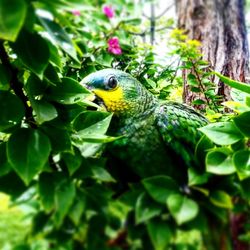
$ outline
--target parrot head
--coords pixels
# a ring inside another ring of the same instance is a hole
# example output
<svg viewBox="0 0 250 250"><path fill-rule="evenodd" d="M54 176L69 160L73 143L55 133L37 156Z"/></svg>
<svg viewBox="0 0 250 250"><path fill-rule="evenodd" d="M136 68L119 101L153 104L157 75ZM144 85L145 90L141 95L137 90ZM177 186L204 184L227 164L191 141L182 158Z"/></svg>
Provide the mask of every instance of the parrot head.
<svg viewBox="0 0 250 250"><path fill-rule="evenodd" d="M141 83L134 78L129 74L119 70L113 69L105 69L92 73L84 78L81 83L93 92L98 99L102 101L108 111L120 116L123 115L131 115L135 112L139 112L143 105L144 98L143 97L144 92L147 91L141 84Z"/></svg>

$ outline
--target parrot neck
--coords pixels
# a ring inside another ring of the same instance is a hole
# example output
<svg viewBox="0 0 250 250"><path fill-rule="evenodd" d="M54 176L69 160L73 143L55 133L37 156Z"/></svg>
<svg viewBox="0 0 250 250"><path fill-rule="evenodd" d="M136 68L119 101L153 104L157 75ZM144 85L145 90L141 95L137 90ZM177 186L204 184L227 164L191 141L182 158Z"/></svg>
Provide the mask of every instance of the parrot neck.
<svg viewBox="0 0 250 250"><path fill-rule="evenodd" d="M139 93L140 98L130 98L130 100L128 103L129 107L130 108L116 115L122 120L128 120L132 119L132 120L138 117L145 117L154 112L157 106L158 102L157 98L155 98L153 94L152 94L145 88L141 86L140 85L139 91L140 95Z"/></svg>

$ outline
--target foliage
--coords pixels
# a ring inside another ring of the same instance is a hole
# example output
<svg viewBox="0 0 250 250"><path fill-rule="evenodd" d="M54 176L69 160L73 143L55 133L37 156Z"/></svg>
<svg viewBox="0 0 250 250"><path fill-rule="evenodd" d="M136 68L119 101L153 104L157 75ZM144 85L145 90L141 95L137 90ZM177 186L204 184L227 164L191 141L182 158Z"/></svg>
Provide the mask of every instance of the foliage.
<svg viewBox="0 0 250 250"><path fill-rule="evenodd" d="M115 0L112 5L113 15L107 16L103 10L104 1L51 1L11 0L11 6L8 0L0 0L1 11L0 16L0 113L0 191L10 195L14 204L26 204L32 207L32 226L24 240L15 249L86 249L90 250L103 249L154 249L158 250L171 249L204 249L204 245L209 249L214 249L214 243L223 231L227 236L228 218L229 211L239 212L248 210L248 189L250 175L248 142L249 98L246 103L230 103L240 115L232 118L208 125L200 130L206 135L197 145L196 152L198 158L205 159L204 151L208 151L206 158L206 169L189 169L189 184L181 186L168 176L154 176L135 183L127 183L128 188L121 193L116 191L120 186L115 176L110 174L106 165L107 160L103 154L105 144L116 139L106 134L113 116L91 101L92 93L80 84L81 79L89 73L103 68L114 67L127 71L139 79L149 90L162 99L171 98L171 94L182 86L182 78L179 72L183 69L189 70L188 83L192 91L202 94L200 98L194 101L194 105L203 105L203 111L217 118L219 108L207 63L201 60L197 41L187 41L182 31L174 30L169 43L173 48L166 57L174 59L167 66L157 62L152 46L142 43L133 37L129 29L138 27L141 19L135 18L133 1ZM110 49L110 39L115 40L115 50ZM248 240L248 234L244 234L241 239ZM214 234L209 230L217 226ZM236 203L231 201L237 199Z"/></svg>

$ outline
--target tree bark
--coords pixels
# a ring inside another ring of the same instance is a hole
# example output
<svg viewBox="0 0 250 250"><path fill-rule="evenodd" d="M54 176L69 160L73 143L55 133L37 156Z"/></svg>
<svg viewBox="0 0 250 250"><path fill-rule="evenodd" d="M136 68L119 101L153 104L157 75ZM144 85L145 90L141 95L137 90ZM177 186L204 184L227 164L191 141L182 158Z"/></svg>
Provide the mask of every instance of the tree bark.
<svg viewBox="0 0 250 250"><path fill-rule="evenodd" d="M204 60L208 61L211 67L218 72L233 79L245 82L249 74L248 62L249 60L249 54L245 21L244 10L244 0L176 0L176 6L178 21L178 28L186 30L189 39L195 39L201 42L201 52ZM242 233L245 220L245 214L232 214L230 219L231 239L233 250L246 250L250 249L249 245L238 240L238 236ZM190 105L197 98L197 94L190 91L187 81L187 70L183 70L184 84L184 101ZM223 101L231 99L230 92L230 88L222 83L218 78L214 77L212 80L216 85L218 94L222 96ZM223 240L225 234L221 233L221 239L220 246L215 249L226 249Z"/></svg>
<svg viewBox="0 0 250 250"><path fill-rule="evenodd" d="M202 43L201 50L204 60L208 61L214 70L233 79L246 82L246 77L248 74L248 65L249 55L245 22L244 15L244 0L176 0L176 7L178 19L178 27L187 31L188 37L191 39L196 39ZM217 87L217 93L223 97L223 100L230 100L230 88L219 81L219 79L214 77L213 81L214 81ZM184 101L190 105L195 98L195 93L191 93L189 89L185 78Z"/></svg>

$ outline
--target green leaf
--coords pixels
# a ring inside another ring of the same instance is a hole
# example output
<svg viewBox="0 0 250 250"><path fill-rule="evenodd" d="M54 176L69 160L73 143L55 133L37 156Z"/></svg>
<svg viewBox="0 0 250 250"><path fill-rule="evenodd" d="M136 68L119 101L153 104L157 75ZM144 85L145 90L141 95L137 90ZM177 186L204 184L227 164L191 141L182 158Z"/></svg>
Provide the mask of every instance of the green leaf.
<svg viewBox="0 0 250 250"><path fill-rule="evenodd" d="M26 244L19 244L21 245L17 245L13 248L11 249L16 250L31 250L30 246Z"/></svg>
<svg viewBox="0 0 250 250"><path fill-rule="evenodd" d="M44 72L49 62L50 55L49 48L47 44L46 40L36 33L29 33L28 31L22 30L16 41L12 46L19 59L21 60L23 64L41 79L42 79L43 75Z"/></svg>
<svg viewBox="0 0 250 250"><path fill-rule="evenodd" d="M246 111L250 111L250 107L248 106L244 103L232 101L229 101L221 103L224 105L222 106L229 107L227 108L231 109L237 113L242 113Z"/></svg>
<svg viewBox="0 0 250 250"><path fill-rule="evenodd" d="M235 152L233 156L233 161L240 179L242 180L246 178L250 177L250 154L249 150L242 150Z"/></svg>
<svg viewBox="0 0 250 250"><path fill-rule="evenodd" d="M234 118L234 122L238 128L241 132L243 134L247 137L250 137L250 111L246 111L248 112L245 112L235 117Z"/></svg>
<svg viewBox="0 0 250 250"><path fill-rule="evenodd" d="M48 123L43 123L45 124L41 127L44 132L46 133L49 138L51 142L52 150L56 152L72 152L72 146L70 136L68 130L60 128L59 128Z"/></svg>
<svg viewBox="0 0 250 250"><path fill-rule="evenodd" d="M194 201L180 194L173 194L169 196L167 200L167 205L171 214L175 219L178 225L180 225L189 221L190 221L196 217L199 211L199 207L197 203Z"/></svg>
<svg viewBox="0 0 250 250"><path fill-rule="evenodd" d="M48 97L53 101L55 101L64 104L72 104L77 103L82 101L87 97L91 95L92 95L92 93L72 78L71 78L66 77L61 79L61 82L57 83L56 82L56 86L50 86L49 90L48 91Z"/></svg>
<svg viewBox="0 0 250 250"><path fill-rule="evenodd" d="M81 217L86 207L86 199L82 194L81 197L79 197L77 201L75 201L70 209L69 214L69 216L72 221L76 226L80 224L81 222Z"/></svg>
<svg viewBox="0 0 250 250"><path fill-rule="evenodd" d="M200 130L211 140L215 143L219 145L229 145L234 143L237 142L243 138L243 136L233 122L219 122L215 123L211 123L206 126L198 129Z"/></svg>
<svg viewBox="0 0 250 250"><path fill-rule="evenodd" d="M44 123L44 122L52 120L58 116L58 114L56 108L51 104L43 100L32 100L31 103L32 107L35 112L35 117L36 121L40 124Z"/></svg>
<svg viewBox="0 0 250 250"><path fill-rule="evenodd" d="M210 198L211 203L212 203L216 206L224 208L229 208L230 210L233 206L231 199L231 197L225 192L221 190L216 190L211 193Z"/></svg>
<svg viewBox="0 0 250 250"><path fill-rule="evenodd" d="M93 166L92 165L91 170L93 174L93 178L94 178L101 182L115 182L115 180L109 173L106 169L102 167Z"/></svg>
<svg viewBox="0 0 250 250"><path fill-rule="evenodd" d="M10 128L15 126L19 123L20 123L24 116L25 112L24 106L21 100L15 95L9 92L4 91L0 91L0 131L3 131Z"/></svg>
<svg viewBox="0 0 250 250"><path fill-rule="evenodd" d="M173 233L168 223L169 222L157 220L152 220L147 223L147 230L151 241L154 247L154 250L166 250L168 245L170 242L173 235Z"/></svg>
<svg viewBox="0 0 250 250"><path fill-rule="evenodd" d="M197 99L193 101L192 104L195 105L201 105L207 103L203 100L201 99Z"/></svg>
<svg viewBox="0 0 250 250"><path fill-rule="evenodd" d="M55 194L55 184L56 186L55 180L55 176L50 173L42 173L41 175L40 173L38 184L38 191L41 202L44 209L47 213L51 212L54 208L55 204L54 198Z"/></svg>
<svg viewBox="0 0 250 250"><path fill-rule="evenodd" d="M160 203L165 204L168 197L172 194L177 193L179 192L179 188L176 182L171 178L167 176L156 176L148 178L142 180L142 183L145 188L150 196L156 201Z"/></svg>
<svg viewBox="0 0 250 250"><path fill-rule="evenodd" d="M10 86L11 74L10 70L4 65L0 63L0 90L9 90Z"/></svg>
<svg viewBox="0 0 250 250"><path fill-rule="evenodd" d="M99 122L110 116L110 113L106 112L94 111L85 111L81 113L74 119L73 124L73 126L74 130L79 131L87 128ZM105 129L103 133L103 131L97 131L102 134L107 132L106 131Z"/></svg>
<svg viewBox="0 0 250 250"><path fill-rule="evenodd" d="M207 173L202 173L202 174L195 171L195 169L191 168L189 168L188 171L188 184L189 186L200 185L207 183L209 178L209 174Z"/></svg>
<svg viewBox="0 0 250 250"><path fill-rule="evenodd" d="M55 195L55 199L56 211L54 215L54 222L58 229L61 225L65 217L69 211L70 208L73 203L75 196L76 191L75 188L73 181L69 180L63 180L56 188Z"/></svg>
<svg viewBox="0 0 250 250"><path fill-rule="evenodd" d="M39 19L44 28L45 28L53 41L63 50L76 61L79 62L73 43L70 37L69 36L61 26L55 22L46 18L44 18L40 16Z"/></svg>
<svg viewBox="0 0 250 250"><path fill-rule="evenodd" d="M0 164L1 162L0 167L0 176L7 175L5 174L9 173L12 168L9 162L8 161L7 157L6 144L5 142L4 142L0 144Z"/></svg>
<svg viewBox="0 0 250 250"><path fill-rule="evenodd" d="M27 10L27 6L26 1L22 0L0 0L0 39L8 40L13 42L16 40L17 36L23 25L25 20Z"/></svg>
<svg viewBox="0 0 250 250"><path fill-rule="evenodd" d="M142 193L138 198L136 202L135 209L135 214L136 224L137 224L148 221L149 220L152 218L157 216L160 215L161 211L162 211L162 207L158 204L151 200L151 199L146 193Z"/></svg>
<svg viewBox="0 0 250 250"><path fill-rule="evenodd" d="M62 68L62 54L61 56L62 52L60 55L60 49L55 46L52 42L48 41L47 40L48 47L49 45L50 55L50 61L53 65L57 67L61 70Z"/></svg>
<svg viewBox="0 0 250 250"><path fill-rule="evenodd" d="M26 185L30 183L34 176L38 174L43 168L48 159L50 153L51 147L48 137L38 130L29 129L25 128L21 128L16 131L11 135L7 144L7 151L8 159L12 166L16 172L26 184Z"/></svg>
<svg viewBox="0 0 250 250"><path fill-rule="evenodd" d="M71 175L73 175L77 169L81 166L82 162L82 157L78 149L76 149L75 148L74 153L64 153L62 154L62 158L64 161L67 167L70 174Z"/></svg>
<svg viewBox="0 0 250 250"><path fill-rule="evenodd" d="M113 60L113 56L108 53L105 51L101 52L103 53L98 54L98 55L95 59L97 63L101 64L101 65L106 67L110 67L113 65L111 65Z"/></svg>
<svg viewBox="0 0 250 250"><path fill-rule="evenodd" d="M221 81L222 81L229 86L233 88L237 89L246 93L250 94L250 85L248 84L233 80L225 76L224 76L217 72L212 72L219 77Z"/></svg>
<svg viewBox="0 0 250 250"><path fill-rule="evenodd" d="M226 148L218 148L218 149L211 151L207 154L206 161L206 170L211 173L221 175L225 175L234 173L236 171L234 166L233 163L232 158L227 151L229 150Z"/></svg>
<svg viewBox="0 0 250 250"><path fill-rule="evenodd" d="M111 122L112 114L111 114L104 119L86 128L79 131L72 136L72 137L78 144L84 142L103 143L109 142L113 141L117 139L116 137L112 137L104 135L106 133L110 123Z"/></svg>

